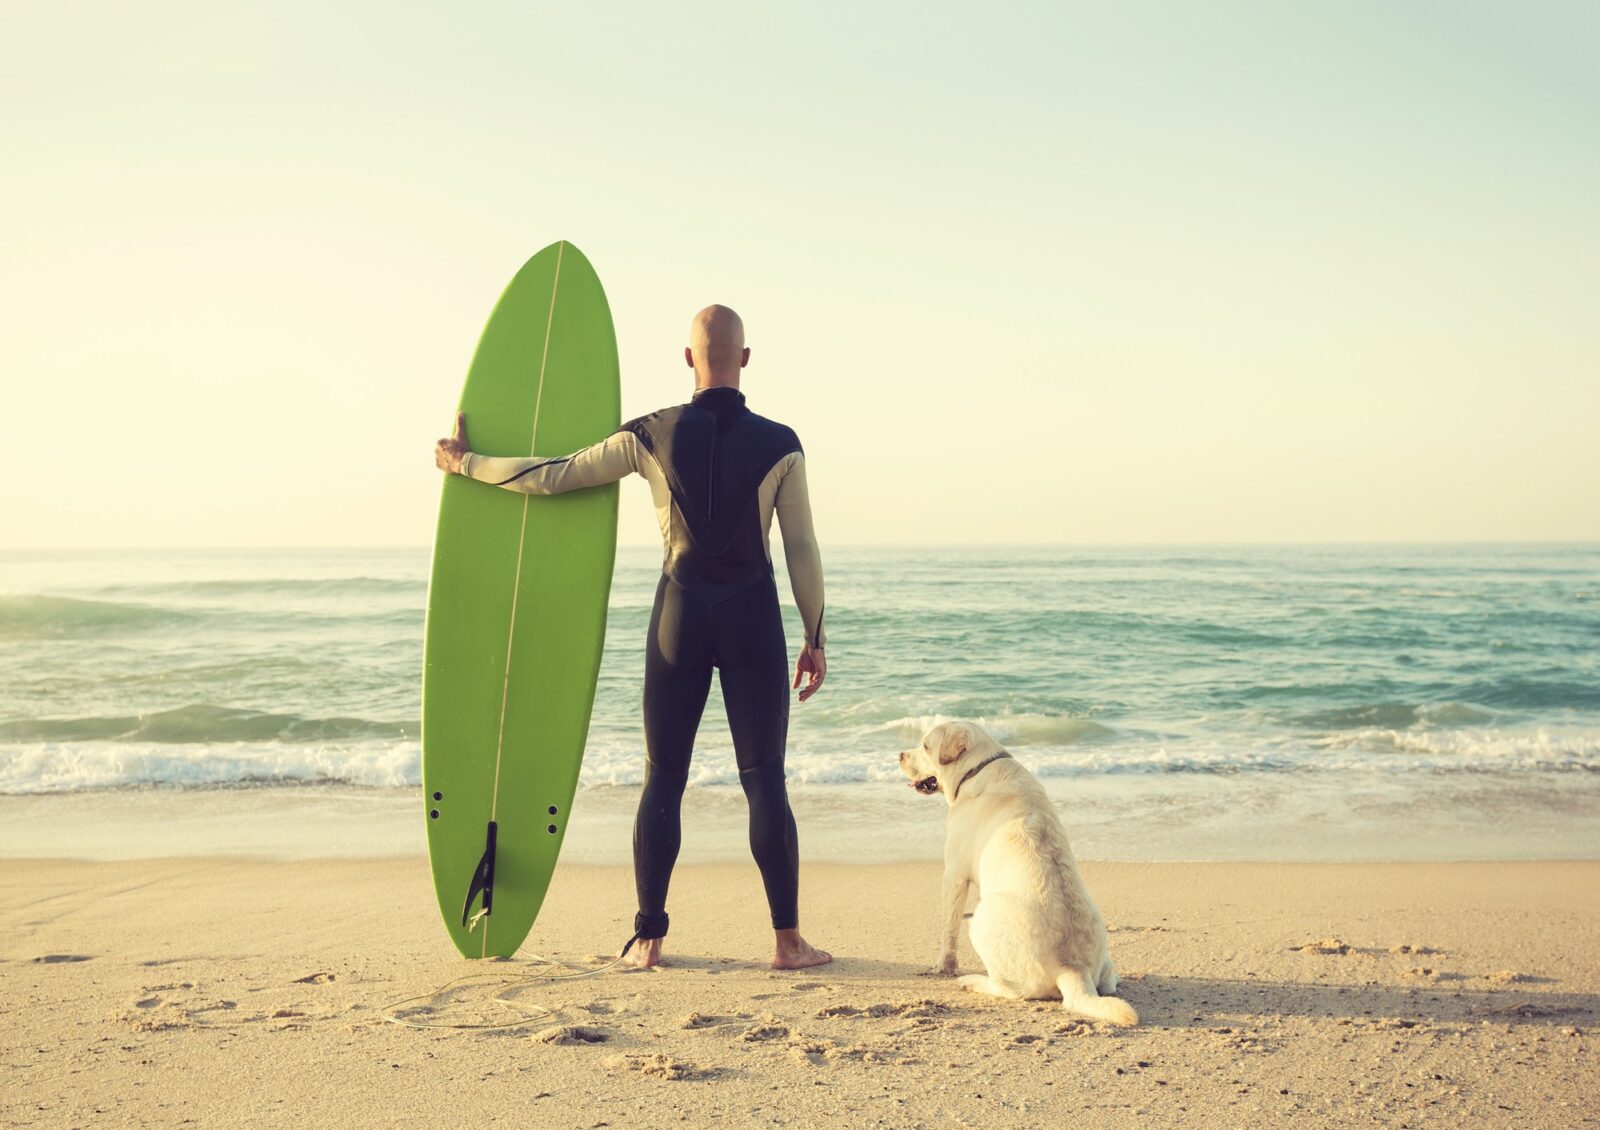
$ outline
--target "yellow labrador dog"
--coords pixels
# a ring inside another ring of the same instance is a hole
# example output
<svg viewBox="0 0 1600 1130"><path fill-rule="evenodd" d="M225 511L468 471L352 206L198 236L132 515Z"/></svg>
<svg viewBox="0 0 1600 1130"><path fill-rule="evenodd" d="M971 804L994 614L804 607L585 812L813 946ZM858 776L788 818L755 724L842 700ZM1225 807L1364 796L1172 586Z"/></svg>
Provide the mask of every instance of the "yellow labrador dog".
<svg viewBox="0 0 1600 1130"><path fill-rule="evenodd" d="M1033 775L978 726L967 722L948 722L930 729L920 747L899 753L900 767L914 789L926 795L943 794L948 803L943 902L946 924L935 974L954 975L957 969L956 942L970 884L977 884L979 899L970 923L970 938L988 973L960 977L962 987L1004 998L1061 998L1066 1011L1119 1025L1137 1025L1138 1015L1128 1003L1113 996L1119 981L1109 952L1107 929L1079 874L1057 811Z"/></svg>

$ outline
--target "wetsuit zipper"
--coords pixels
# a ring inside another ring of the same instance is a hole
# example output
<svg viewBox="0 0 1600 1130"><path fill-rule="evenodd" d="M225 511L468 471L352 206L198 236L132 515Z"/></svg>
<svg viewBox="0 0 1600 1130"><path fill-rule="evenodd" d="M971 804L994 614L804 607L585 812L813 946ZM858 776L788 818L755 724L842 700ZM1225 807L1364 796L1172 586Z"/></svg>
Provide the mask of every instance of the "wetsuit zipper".
<svg viewBox="0 0 1600 1130"><path fill-rule="evenodd" d="M718 433L714 427L711 439L708 484L707 521L711 519L714 509L715 483L715 469Z"/></svg>

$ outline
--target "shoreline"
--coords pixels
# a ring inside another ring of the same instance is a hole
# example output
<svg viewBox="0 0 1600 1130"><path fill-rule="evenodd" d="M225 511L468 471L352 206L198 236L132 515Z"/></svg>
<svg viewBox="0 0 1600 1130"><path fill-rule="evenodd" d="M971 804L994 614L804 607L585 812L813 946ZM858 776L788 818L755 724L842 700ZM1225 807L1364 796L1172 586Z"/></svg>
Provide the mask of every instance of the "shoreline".
<svg viewBox="0 0 1600 1130"><path fill-rule="evenodd" d="M837 961L817 969L778 974L762 964L771 940L753 864L689 864L674 877L667 969L557 981L521 979L541 969L527 960L470 963L455 955L441 926L423 859L284 861L217 859L16 862L0 872L0 1004L11 1017L8 1086L0 1104L5 1124L291 1120L394 1125L460 1120L560 1126L801 1125L1031 1125L1087 1113L1098 1125L1131 1126L1142 1119L1533 1127L1583 1125L1600 1080L1588 1032L1600 1018L1599 863L1195 864L1087 863L1082 870L1111 930L1112 951L1142 1025L1125 1031L1079 1022L1048 1002L997 1001L920 974L936 950L938 864L813 864L802 869L802 928ZM628 935L633 907L628 868L563 864L525 950L590 971ZM412 1022L510 1025L486 1030L407 1028L384 1019L395 1005ZM981 968L962 932L962 971Z"/></svg>
<svg viewBox="0 0 1600 1130"><path fill-rule="evenodd" d="M1426 780L1341 775L1234 774L1044 778L1041 782L1057 804L1078 859L1110 862L1364 862L1600 860L1600 789L1570 778L1447 776ZM327 785L265 786L220 788L138 788L0 795L0 859L114 860L219 857L278 860L352 859L425 856L426 838L420 789ZM819 863L916 862L942 858L945 808L940 801L911 795L900 782L790 785L803 860ZM628 864L637 785L604 785L579 790L562 850L564 865ZM683 863L733 863L748 860L745 800L737 786L695 785L685 793Z"/></svg>

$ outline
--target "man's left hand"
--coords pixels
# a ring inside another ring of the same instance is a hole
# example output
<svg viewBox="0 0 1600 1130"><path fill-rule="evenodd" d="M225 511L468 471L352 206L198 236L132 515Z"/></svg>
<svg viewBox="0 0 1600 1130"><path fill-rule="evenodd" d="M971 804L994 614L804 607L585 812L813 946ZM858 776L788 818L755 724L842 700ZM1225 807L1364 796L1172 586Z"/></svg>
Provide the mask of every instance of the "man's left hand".
<svg viewBox="0 0 1600 1130"><path fill-rule="evenodd" d="M436 444L436 464L440 470L450 473L460 473L463 455L470 451L467 438L464 412L457 412L454 434L450 437L438 440Z"/></svg>

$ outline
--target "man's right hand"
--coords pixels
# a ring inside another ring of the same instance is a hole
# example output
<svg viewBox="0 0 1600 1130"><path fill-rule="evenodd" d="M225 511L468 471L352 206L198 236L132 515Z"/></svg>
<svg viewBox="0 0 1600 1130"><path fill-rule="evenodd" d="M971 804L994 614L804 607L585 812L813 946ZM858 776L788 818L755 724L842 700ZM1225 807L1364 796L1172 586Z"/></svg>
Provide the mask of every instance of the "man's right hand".
<svg viewBox="0 0 1600 1130"><path fill-rule="evenodd" d="M436 464L440 470L450 473L460 473L462 457L471 450L466 437L465 412L457 412L454 433L451 437L438 440L436 444Z"/></svg>
<svg viewBox="0 0 1600 1130"><path fill-rule="evenodd" d="M802 676L806 676L806 684L797 697L799 702L805 702L820 688L826 676L826 663L823 650L806 644L802 649L796 665L792 689L801 688Z"/></svg>

